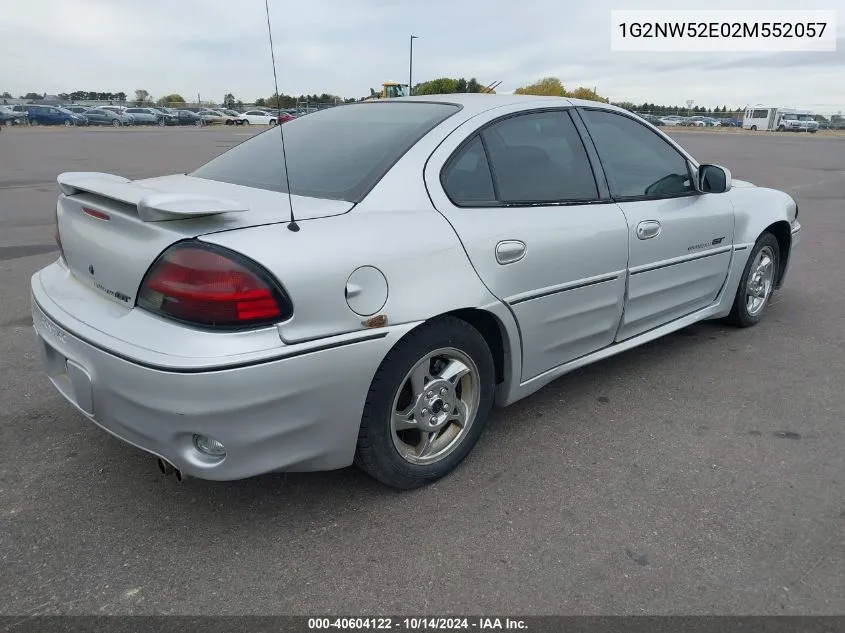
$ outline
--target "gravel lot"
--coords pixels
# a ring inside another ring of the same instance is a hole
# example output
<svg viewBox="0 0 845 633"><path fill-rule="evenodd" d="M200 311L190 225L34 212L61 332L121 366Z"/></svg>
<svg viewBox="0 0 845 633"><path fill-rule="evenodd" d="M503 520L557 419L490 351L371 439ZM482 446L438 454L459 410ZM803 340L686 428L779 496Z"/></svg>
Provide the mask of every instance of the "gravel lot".
<svg viewBox="0 0 845 633"><path fill-rule="evenodd" d="M793 134L735 135L674 131L700 159L729 166L735 177L787 190L799 200L804 233L789 281L758 328L741 331L717 324L701 324L558 380L532 397L496 414L478 446L459 471L433 486L409 493L392 492L355 471L271 476L224 484L161 477L154 460L87 424L43 378L33 350L28 293L29 275L55 258L52 234L56 174L68 170L110 171L134 178L189 170L256 131L240 129L11 129L0 132L0 425L3 458L0 464L0 614L413 614L833 614L845 612L845 274L845 140Z"/></svg>

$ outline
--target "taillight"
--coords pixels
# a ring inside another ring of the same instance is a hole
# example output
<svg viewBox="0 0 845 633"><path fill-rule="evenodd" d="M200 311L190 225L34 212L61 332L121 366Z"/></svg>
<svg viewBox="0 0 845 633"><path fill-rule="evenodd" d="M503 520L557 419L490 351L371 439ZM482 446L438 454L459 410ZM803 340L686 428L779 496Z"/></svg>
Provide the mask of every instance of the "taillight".
<svg viewBox="0 0 845 633"><path fill-rule="evenodd" d="M238 254L220 247L197 242L181 242L166 250L153 265L142 282L137 301L137 306L165 317L190 324L209 327L236 328L264 325L285 320L292 315L292 305L283 291L260 266Z"/></svg>

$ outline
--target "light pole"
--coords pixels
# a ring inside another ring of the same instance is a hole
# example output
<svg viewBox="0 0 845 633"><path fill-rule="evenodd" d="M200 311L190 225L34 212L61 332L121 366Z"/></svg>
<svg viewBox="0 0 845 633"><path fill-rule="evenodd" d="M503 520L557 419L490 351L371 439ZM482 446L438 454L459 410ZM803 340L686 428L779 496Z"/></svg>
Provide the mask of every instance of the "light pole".
<svg viewBox="0 0 845 633"><path fill-rule="evenodd" d="M413 43L414 39L418 39L418 36L412 35L410 37L410 43L409 66L409 85L408 96L412 96L412 89L413 85L412 81L413 61Z"/></svg>

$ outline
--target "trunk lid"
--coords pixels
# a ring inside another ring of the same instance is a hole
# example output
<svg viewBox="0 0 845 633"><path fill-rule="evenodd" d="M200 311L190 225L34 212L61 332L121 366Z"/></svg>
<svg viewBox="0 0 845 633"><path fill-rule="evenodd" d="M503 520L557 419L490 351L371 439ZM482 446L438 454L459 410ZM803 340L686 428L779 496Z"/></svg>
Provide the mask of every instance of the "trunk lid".
<svg viewBox="0 0 845 633"><path fill-rule="evenodd" d="M175 242L211 233L287 221L290 215L290 203L286 194L179 175L133 181L107 174L89 173L69 173L58 176L61 193L57 205L57 224L63 257L72 275L97 292L126 307L133 306L142 280L151 265L164 250ZM338 215L348 212L354 205L348 202L292 196L297 221Z"/></svg>

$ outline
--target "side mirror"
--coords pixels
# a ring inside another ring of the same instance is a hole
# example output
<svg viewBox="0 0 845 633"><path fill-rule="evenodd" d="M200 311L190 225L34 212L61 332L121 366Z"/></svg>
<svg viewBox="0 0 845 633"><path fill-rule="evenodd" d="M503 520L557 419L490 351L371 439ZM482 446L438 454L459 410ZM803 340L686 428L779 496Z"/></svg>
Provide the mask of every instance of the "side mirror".
<svg viewBox="0 0 845 633"><path fill-rule="evenodd" d="M723 193L729 191L731 187L731 174L729 170L721 166L710 164L704 164L699 167L698 173L699 187L700 191L707 193Z"/></svg>

